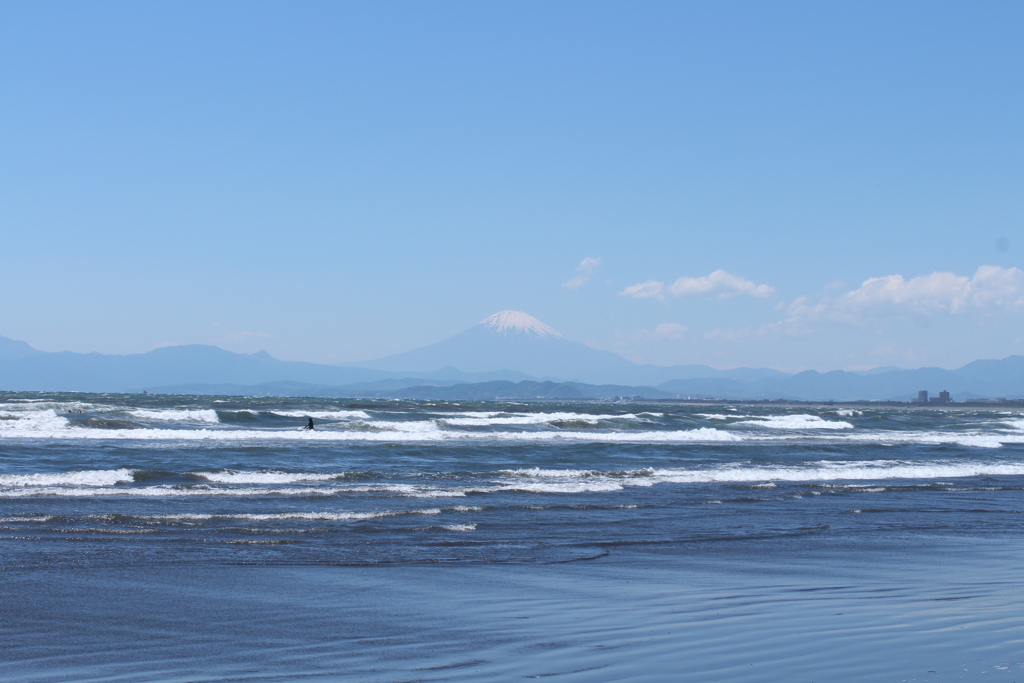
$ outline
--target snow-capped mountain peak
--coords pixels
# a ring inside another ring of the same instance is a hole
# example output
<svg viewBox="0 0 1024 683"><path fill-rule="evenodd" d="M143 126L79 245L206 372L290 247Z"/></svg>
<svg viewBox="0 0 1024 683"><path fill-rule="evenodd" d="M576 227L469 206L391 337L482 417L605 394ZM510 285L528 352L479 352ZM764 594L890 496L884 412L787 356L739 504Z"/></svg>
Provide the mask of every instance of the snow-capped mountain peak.
<svg viewBox="0 0 1024 683"><path fill-rule="evenodd" d="M479 323L485 329L491 332L504 335L515 334L527 334L543 338L565 338L562 334L535 318L524 312L508 310L496 312Z"/></svg>

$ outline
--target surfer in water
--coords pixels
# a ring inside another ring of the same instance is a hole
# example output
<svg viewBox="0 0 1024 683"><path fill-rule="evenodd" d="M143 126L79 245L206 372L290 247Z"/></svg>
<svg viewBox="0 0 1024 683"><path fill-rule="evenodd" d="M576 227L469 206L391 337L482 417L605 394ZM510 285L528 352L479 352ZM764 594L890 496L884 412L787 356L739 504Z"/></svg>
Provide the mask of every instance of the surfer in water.
<svg viewBox="0 0 1024 683"><path fill-rule="evenodd" d="M311 431L315 429L313 419L309 416L307 425L303 429Z"/></svg>

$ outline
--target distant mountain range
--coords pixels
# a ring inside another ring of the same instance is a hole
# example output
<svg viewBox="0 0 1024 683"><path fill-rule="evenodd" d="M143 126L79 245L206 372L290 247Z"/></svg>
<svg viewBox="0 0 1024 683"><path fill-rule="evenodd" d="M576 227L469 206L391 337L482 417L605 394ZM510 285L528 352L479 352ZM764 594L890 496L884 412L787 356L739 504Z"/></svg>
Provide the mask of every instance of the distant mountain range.
<svg viewBox="0 0 1024 683"><path fill-rule="evenodd" d="M455 367L470 373L491 372L501 369L514 370L534 378L600 384L654 386L669 380L715 377L748 380L786 376L776 370L743 368L722 371L703 365L658 366L637 364L611 351L599 350L568 338L526 313L517 311L501 311L462 332L442 341L407 352L372 361L346 365L352 367L389 371L408 376L445 367Z"/></svg>
<svg viewBox="0 0 1024 683"><path fill-rule="evenodd" d="M911 400L919 390L949 390L955 400L1002 397L1024 398L1024 356L976 361L956 370L879 368L864 372L832 371L789 374L769 369L742 368L723 371L701 365L660 366L636 364L612 352L595 349L569 339L533 317L518 311L502 311L461 333L437 343L375 361L335 366L275 359L267 353L239 354L211 346L197 345L165 347L143 354L117 355L40 352L24 342L0 337L0 390L185 393L202 394L335 396L443 399L550 398L610 398L614 397L830 400Z"/></svg>

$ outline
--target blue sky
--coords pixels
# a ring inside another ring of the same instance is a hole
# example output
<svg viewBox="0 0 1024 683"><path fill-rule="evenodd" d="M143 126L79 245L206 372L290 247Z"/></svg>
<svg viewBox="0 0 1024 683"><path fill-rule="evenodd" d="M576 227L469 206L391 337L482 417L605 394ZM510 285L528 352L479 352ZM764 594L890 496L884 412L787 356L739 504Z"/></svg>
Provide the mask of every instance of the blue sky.
<svg viewBox="0 0 1024 683"><path fill-rule="evenodd" d="M438 341L501 309L522 309L575 339L645 362L830 369L886 365L955 367L976 358L1024 353L1024 191L1024 4L1007 2L795 3L408 2L374 3L19 3L0 3L0 270L0 333L46 350L141 352L169 343L213 343L239 352L266 349L279 358L332 362L364 360Z"/></svg>

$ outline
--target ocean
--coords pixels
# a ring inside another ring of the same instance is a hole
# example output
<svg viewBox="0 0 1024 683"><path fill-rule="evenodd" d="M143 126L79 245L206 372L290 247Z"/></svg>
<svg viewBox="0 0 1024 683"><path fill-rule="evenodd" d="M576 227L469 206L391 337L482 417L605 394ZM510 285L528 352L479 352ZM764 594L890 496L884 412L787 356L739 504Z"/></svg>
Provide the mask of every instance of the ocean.
<svg viewBox="0 0 1024 683"><path fill-rule="evenodd" d="M569 681L1024 681L1024 413L1004 408L533 402L418 402L283 398L4 393L0 403L0 681L518 680L538 677Z"/></svg>

